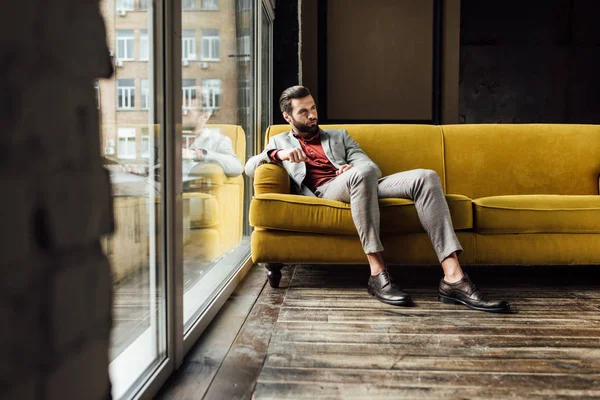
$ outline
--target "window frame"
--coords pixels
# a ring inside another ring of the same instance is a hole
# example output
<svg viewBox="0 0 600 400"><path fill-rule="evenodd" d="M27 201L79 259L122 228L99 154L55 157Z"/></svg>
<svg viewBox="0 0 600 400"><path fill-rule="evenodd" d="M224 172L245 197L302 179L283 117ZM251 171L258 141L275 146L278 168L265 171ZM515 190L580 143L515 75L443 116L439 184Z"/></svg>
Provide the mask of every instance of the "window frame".
<svg viewBox="0 0 600 400"><path fill-rule="evenodd" d="M196 29L183 29L182 34L182 61L196 61L198 56L197 52L197 48ZM192 49L195 51L191 52L188 50ZM193 55L193 57L189 56Z"/></svg>
<svg viewBox="0 0 600 400"><path fill-rule="evenodd" d="M201 40L201 44L200 61L220 61L220 34L218 29L203 29L201 32L202 35ZM216 35L209 35L209 33L212 33L216 31ZM208 57L205 57L205 48L208 55ZM216 57L213 56L216 55Z"/></svg>
<svg viewBox="0 0 600 400"><path fill-rule="evenodd" d="M136 152L137 148L136 141L137 135L136 128L130 127L118 127L117 132L117 158L122 159L136 159ZM132 141L133 145L132 147L133 151L131 155L129 150L132 150L129 146ZM125 141L126 147L122 147L122 142L123 138Z"/></svg>
<svg viewBox="0 0 600 400"><path fill-rule="evenodd" d="M117 105L116 110L131 110L135 109L135 79L131 78L122 78L117 80ZM133 85L119 85L124 81L133 81ZM122 102L119 100L123 98Z"/></svg>
<svg viewBox="0 0 600 400"><path fill-rule="evenodd" d="M197 90L197 84L196 79L182 79L182 110L186 110L197 109L197 99L198 95Z"/></svg>
<svg viewBox="0 0 600 400"><path fill-rule="evenodd" d="M117 29L115 34L116 46L116 61L135 61L135 35L133 30L127 29ZM123 50L125 57L120 57L119 42L123 42ZM124 35L123 32L131 32L131 34ZM131 57L127 57L129 50L131 53Z"/></svg>
<svg viewBox="0 0 600 400"><path fill-rule="evenodd" d="M222 80L218 78L209 78L205 79L202 79L201 86L201 108L208 110L219 110L221 106L222 98ZM213 83L218 83L218 85L213 85Z"/></svg>

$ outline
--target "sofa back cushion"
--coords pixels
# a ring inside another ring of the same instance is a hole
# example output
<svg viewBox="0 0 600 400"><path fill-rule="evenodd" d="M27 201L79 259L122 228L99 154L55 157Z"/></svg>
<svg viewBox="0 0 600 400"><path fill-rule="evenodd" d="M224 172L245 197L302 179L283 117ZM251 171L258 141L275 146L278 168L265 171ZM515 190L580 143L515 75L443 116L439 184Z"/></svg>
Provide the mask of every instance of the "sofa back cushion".
<svg viewBox="0 0 600 400"><path fill-rule="evenodd" d="M233 150L234 148L235 153L242 163L246 163L246 140L244 131L242 127L238 125L222 124L207 124L206 127L210 129L216 129L222 134L230 138L232 142Z"/></svg>
<svg viewBox="0 0 600 400"><path fill-rule="evenodd" d="M440 126L427 125L389 124L344 124L342 125L321 125L322 130L333 129L345 129L353 139L357 141L366 154L379 166L382 171L383 176L390 175L397 172L418 168L431 169L437 172L443 182L445 181L443 163L443 144ZM289 132L290 125L274 125L267 128L265 144L273 136L285 132Z"/></svg>
<svg viewBox="0 0 600 400"><path fill-rule="evenodd" d="M445 161L447 192L465 195L473 199L489 196L527 194L588 195L598 194L598 177L600 173L600 125L538 124L478 124L476 125L442 125L445 145Z"/></svg>

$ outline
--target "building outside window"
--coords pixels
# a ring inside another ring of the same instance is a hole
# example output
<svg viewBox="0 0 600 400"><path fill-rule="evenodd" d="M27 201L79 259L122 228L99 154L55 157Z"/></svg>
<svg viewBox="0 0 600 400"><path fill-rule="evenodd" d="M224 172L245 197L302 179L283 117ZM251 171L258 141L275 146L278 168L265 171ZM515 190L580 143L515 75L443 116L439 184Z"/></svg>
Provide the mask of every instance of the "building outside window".
<svg viewBox="0 0 600 400"><path fill-rule="evenodd" d="M117 109L133 109L135 106L135 79L117 79Z"/></svg>
<svg viewBox="0 0 600 400"><path fill-rule="evenodd" d="M220 108L221 102L221 79L203 79L202 82L202 107L206 109L216 109Z"/></svg>
<svg viewBox="0 0 600 400"><path fill-rule="evenodd" d="M117 0L116 3L116 7L117 11L122 10L129 11L133 11L134 9L134 0Z"/></svg>
<svg viewBox="0 0 600 400"><path fill-rule="evenodd" d="M146 110L149 109L149 83L148 79L142 79L140 80L141 92L141 105L140 103L141 108Z"/></svg>
<svg viewBox="0 0 600 400"><path fill-rule="evenodd" d="M182 60L196 60L196 31L193 29L184 29L182 36Z"/></svg>
<svg viewBox="0 0 600 400"><path fill-rule="evenodd" d="M195 10L219 10L219 0L182 0L182 6L184 11Z"/></svg>
<svg viewBox="0 0 600 400"><path fill-rule="evenodd" d="M192 109L196 107L196 79L182 79L182 85L183 97L182 106L183 110L187 110Z"/></svg>
<svg viewBox="0 0 600 400"><path fill-rule="evenodd" d="M189 148L190 146L194 141L196 137L196 135L187 134L183 134L182 137L182 143L184 148Z"/></svg>
<svg viewBox="0 0 600 400"><path fill-rule="evenodd" d="M140 61L148 61L149 59L149 48L148 31L145 29L141 30L140 31L140 50L139 57Z"/></svg>
<svg viewBox="0 0 600 400"><path fill-rule="evenodd" d="M118 127L118 158L129 159L136 159L136 128L128 128Z"/></svg>
<svg viewBox="0 0 600 400"><path fill-rule="evenodd" d="M133 30L127 30L120 29L116 30L117 44L117 61L129 61L134 60L134 34Z"/></svg>
<svg viewBox="0 0 600 400"><path fill-rule="evenodd" d="M139 9L142 10L148 10L150 0L139 0Z"/></svg>
<svg viewBox="0 0 600 400"><path fill-rule="evenodd" d="M141 143L140 156L143 158L149 158L150 156L150 139L148 134L147 133L147 129L142 129L142 133L146 133L141 136Z"/></svg>
<svg viewBox="0 0 600 400"><path fill-rule="evenodd" d="M201 56L202 61L218 61L220 58L220 44L219 31L216 29L202 29Z"/></svg>
<svg viewBox="0 0 600 400"><path fill-rule="evenodd" d="M217 0L199 0L201 4L201 9L206 10L218 10L219 8L219 1Z"/></svg>

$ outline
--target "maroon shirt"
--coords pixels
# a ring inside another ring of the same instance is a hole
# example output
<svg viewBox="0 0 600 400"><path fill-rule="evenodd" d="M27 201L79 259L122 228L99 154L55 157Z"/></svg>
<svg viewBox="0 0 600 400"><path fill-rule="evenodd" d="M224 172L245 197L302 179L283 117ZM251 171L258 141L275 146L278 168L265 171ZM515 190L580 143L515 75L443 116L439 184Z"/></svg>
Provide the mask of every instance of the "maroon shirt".
<svg viewBox="0 0 600 400"><path fill-rule="evenodd" d="M336 174L337 168L330 162L325 153L321 143L320 130L315 136L309 139L304 139L298 136L294 135L298 140L303 150L307 157L307 160L305 161L307 172L304 183L313 193L317 188L337 176ZM269 153L269 157L276 162L280 162L275 153L281 150L273 150Z"/></svg>

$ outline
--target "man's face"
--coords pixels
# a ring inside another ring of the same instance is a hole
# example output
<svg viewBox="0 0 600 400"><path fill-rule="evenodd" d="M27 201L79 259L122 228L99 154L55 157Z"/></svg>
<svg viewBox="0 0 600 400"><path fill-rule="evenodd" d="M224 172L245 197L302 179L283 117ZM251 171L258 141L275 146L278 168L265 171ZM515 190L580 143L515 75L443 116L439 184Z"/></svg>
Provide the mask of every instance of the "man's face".
<svg viewBox="0 0 600 400"><path fill-rule="evenodd" d="M207 122L210 118L211 117L211 113L209 111L192 109L191 111L190 109L190 120L194 126L195 129L200 130L204 129L205 126Z"/></svg>
<svg viewBox="0 0 600 400"><path fill-rule="evenodd" d="M298 99L293 99L291 104L292 106L292 113L290 114L284 112L283 115L285 119L294 129L297 133L305 133L311 136L315 135L319 130L318 123L318 114L313 97L309 95L306 97Z"/></svg>

